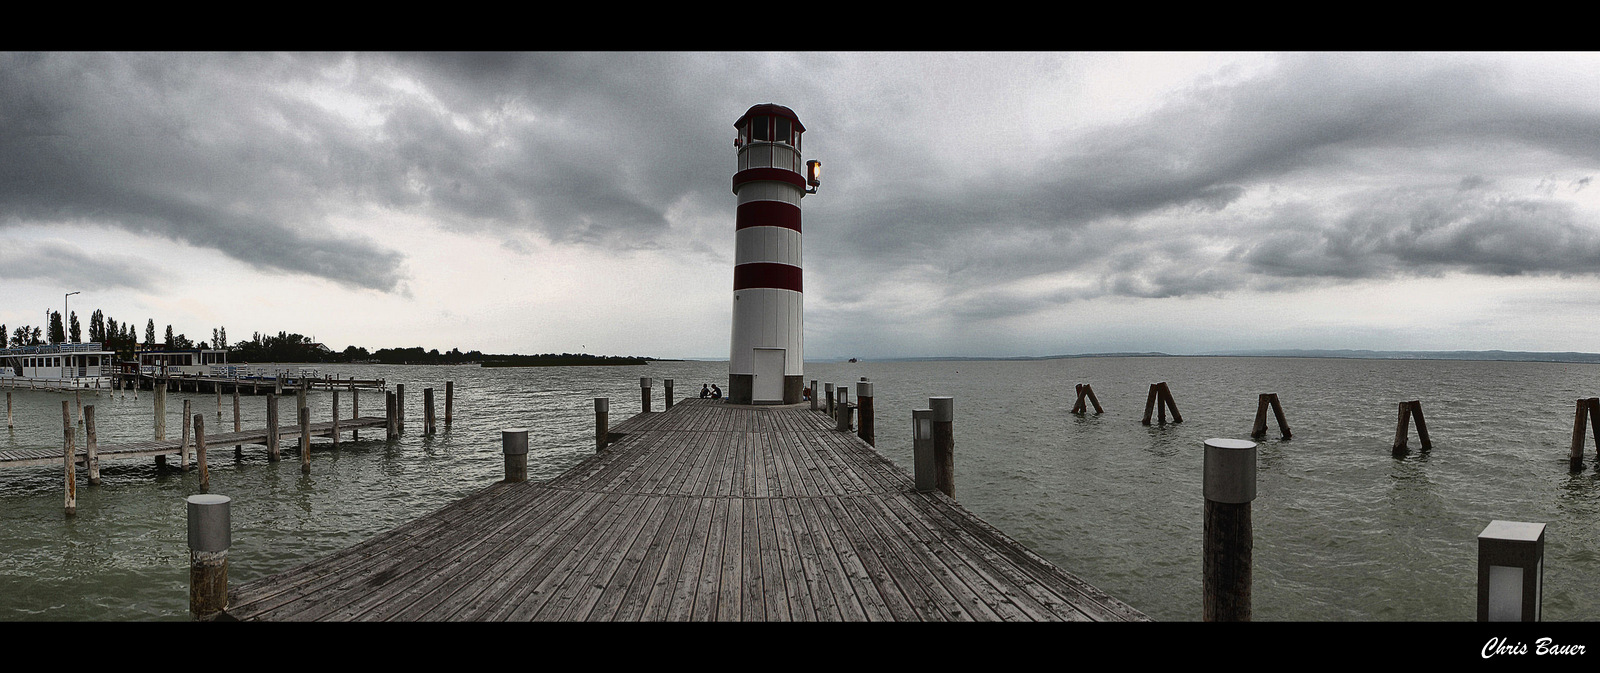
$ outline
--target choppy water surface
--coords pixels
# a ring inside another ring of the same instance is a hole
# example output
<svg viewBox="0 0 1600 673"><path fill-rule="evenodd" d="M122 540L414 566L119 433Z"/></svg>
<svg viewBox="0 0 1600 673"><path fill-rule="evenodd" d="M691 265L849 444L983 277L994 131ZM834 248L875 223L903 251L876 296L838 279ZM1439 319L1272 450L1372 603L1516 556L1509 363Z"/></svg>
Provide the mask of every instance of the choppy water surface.
<svg viewBox="0 0 1600 673"><path fill-rule="evenodd" d="M1247 438L1260 392L1278 392L1295 437L1280 441L1273 422L1259 448L1258 498L1254 504L1255 550L1254 616L1258 620L1471 620L1475 617L1476 535L1494 518L1547 523L1545 619L1600 621L1600 483L1591 436L1584 473L1566 468L1574 399L1600 394L1600 366L1540 363L1247 358L1087 358L1045 361L809 364L806 378L846 383L864 375L875 381L879 451L910 468L909 413L935 394L956 397L957 499L1041 555L1159 620L1197 620L1201 601L1201 442L1208 437ZM637 367L527 368L324 366L321 371L406 383L410 423L403 439L388 445L379 430L365 430L361 441L314 449L312 474L303 476L294 452L271 464L261 447L211 449L211 491L234 498L230 581L240 584L305 563L436 510L502 478L499 429L530 428L529 479L552 478L592 452L592 397L609 396L614 420L638 412L638 377L652 376L659 406L662 378L674 378L678 396L695 395L703 382L726 382L726 363L676 362ZM89 488L80 469L77 515L64 517L61 467L0 468L0 620L187 620L184 497L199 492L196 472L160 471L147 459L102 461L103 485ZM0 449L59 444L61 392L12 391L17 427L0 433ZM153 428L152 397L147 392L84 397L95 406L102 445L148 438ZM1434 448L1396 460L1390 453L1398 400L1421 399ZM455 424L431 439L420 436L422 388L435 387L440 417L445 380L456 382ZM1160 427L1139 424L1149 383L1167 380L1185 421ZM215 394L170 393L168 433L175 433L183 399L214 420ZM1075 383L1091 382L1107 413L1080 417L1068 413ZM265 425L265 397L244 396L241 415L247 428ZM332 395L312 393L313 415L326 419ZM382 413L381 395L362 395L365 413ZM231 428L231 402L224 398L224 425Z"/></svg>

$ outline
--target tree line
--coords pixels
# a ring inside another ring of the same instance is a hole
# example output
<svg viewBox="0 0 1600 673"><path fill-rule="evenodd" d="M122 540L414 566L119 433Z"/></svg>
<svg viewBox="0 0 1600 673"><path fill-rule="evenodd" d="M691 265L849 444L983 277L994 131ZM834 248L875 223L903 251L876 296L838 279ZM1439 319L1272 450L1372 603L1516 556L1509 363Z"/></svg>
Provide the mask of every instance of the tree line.
<svg viewBox="0 0 1600 673"><path fill-rule="evenodd" d="M539 355L485 354L477 350L462 352L457 347L443 353L437 349L425 350L421 347L369 349L352 345L341 351L334 351L304 335L282 331L274 335L254 332L250 340L229 344L225 327L214 328L210 340L194 341L167 324L163 341L158 341L154 319L146 319L142 342L134 321L121 322L97 309L90 315L86 342L98 342L106 350L115 352L119 360L133 360L140 349L189 350L207 348L228 351L228 362L291 362L413 364L455 364L478 363L489 366L592 365L643 365L652 358L547 353ZM8 332L6 325L0 323L0 346L14 347L66 343L84 343L84 335L75 310L63 321L60 312L51 311L47 326L21 325Z"/></svg>

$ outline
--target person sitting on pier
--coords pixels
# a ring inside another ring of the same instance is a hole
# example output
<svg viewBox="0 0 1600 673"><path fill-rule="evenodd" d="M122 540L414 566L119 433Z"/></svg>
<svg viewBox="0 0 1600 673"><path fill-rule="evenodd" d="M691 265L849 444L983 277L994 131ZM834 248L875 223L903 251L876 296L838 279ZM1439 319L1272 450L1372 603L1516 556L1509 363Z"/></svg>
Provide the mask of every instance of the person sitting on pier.
<svg viewBox="0 0 1600 673"><path fill-rule="evenodd" d="M811 398L811 390L809 386L803 387L802 396L802 401L809 401Z"/></svg>
<svg viewBox="0 0 1600 673"><path fill-rule="evenodd" d="M712 388L711 399L718 400L722 399L723 395L719 387L714 384L710 387Z"/></svg>
<svg viewBox="0 0 1600 673"><path fill-rule="evenodd" d="M702 390L700 392L700 398L704 399L711 397L711 392L709 388L709 384L703 384Z"/></svg>

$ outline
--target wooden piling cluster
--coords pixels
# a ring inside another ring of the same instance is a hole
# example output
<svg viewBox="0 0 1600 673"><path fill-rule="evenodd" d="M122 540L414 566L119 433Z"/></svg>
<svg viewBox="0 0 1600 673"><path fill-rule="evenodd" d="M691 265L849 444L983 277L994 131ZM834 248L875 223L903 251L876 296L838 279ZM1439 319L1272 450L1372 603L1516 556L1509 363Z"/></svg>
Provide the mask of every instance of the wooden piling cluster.
<svg viewBox="0 0 1600 673"><path fill-rule="evenodd" d="M1158 412L1160 424L1166 424L1166 413L1169 408L1175 423L1182 422L1182 417L1177 408L1174 399L1166 382L1151 383L1143 417L1141 423L1145 425L1150 425L1152 412Z"/></svg>
<svg viewBox="0 0 1600 673"><path fill-rule="evenodd" d="M1431 443L1419 400L1398 402L1398 417L1395 438L1392 451L1397 454L1402 454L1408 451L1409 425L1410 420L1414 418L1422 450L1427 451L1431 449Z"/></svg>
<svg viewBox="0 0 1600 673"><path fill-rule="evenodd" d="M1584 466L1582 457L1585 440L1586 423L1592 428L1597 442L1596 459L1600 463L1600 398L1593 397L1576 400L1576 407L1569 458L1570 469L1574 471L1582 470Z"/></svg>
<svg viewBox="0 0 1600 673"><path fill-rule="evenodd" d="M1104 412L1089 383L1081 383L1076 385L1076 399L1070 413L1082 414L1087 412L1087 404L1092 404L1097 415ZM1148 410L1146 416L1146 424L1148 421Z"/></svg>
<svg viewBox="0 0 1600 673"><path fill-rule="evenodd" d="M1267 414L1269 407L1274 415L1283 439L1291 439L1291 432L1286 420L1281 404L1276 393L1263 393L1259 395L1258 407L1251 435L1252 439L1260 439L1267 433Z"/></svg>

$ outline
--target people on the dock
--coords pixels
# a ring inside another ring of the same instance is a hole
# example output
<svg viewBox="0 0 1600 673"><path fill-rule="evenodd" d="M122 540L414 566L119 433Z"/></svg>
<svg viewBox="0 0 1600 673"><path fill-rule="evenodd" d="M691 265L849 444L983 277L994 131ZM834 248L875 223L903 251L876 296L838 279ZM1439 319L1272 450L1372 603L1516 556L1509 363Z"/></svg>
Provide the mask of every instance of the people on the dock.
<svg viewBox="0 0 1600 673"><path fill-rule="evenodd" d="M809 401L811 398L811 390L809 386L803 387L802 396L802 401Z"/></svg>
<svg viewBox="0 0 1600 673"><path fill-rule="evenodd" d="M722 399L723 395L721 390L717 385L713 384L711 387L712 390L711 395L711 399L718 400Z"/></svg>
<svg viewBox="0 0 1600 673"><path fill-rule="evenodd" d="M711 392L709 388L709 384L703 384L702 390L700 392L700 398L705 399L711 397Z"/></svg>

